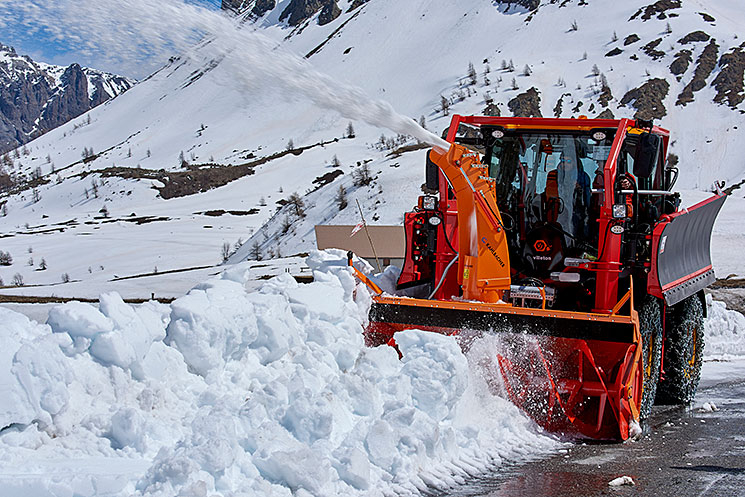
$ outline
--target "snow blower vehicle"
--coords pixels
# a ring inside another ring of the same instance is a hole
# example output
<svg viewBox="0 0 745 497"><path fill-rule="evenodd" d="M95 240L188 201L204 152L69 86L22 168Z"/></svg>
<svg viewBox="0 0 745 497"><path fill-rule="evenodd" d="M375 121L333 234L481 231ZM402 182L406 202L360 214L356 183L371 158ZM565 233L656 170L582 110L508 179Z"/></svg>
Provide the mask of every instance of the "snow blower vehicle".
<svg viewBox="0 0 745 497"><path fill-rule="evenodd" d="M448 151L433 148L428 152L425 183L415 209L405 214L406 254L396 289L418 290L418 297L385 295L369 277L353 269L374 293L366 335L368 345L394 344L394 333L414 329L457 335L467 331L496 336L499 344L493 359L503 393L547 430L597 440L626 440L649 417L653 403L690 403L697 387L703 350L704 288L715 280L710 257L711 230L726 197L719 193L687 209L681 209L681 195L671 191L679 172L666 161L671 133L647 120L504 118L455 115L447 133Z"/></svg>

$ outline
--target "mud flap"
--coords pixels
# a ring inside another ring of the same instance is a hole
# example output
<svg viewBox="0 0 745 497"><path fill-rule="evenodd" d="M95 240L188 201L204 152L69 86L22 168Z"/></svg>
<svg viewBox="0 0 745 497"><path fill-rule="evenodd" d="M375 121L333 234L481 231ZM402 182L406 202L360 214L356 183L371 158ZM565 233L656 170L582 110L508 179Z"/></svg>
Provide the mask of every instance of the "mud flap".
<svg viewBox="0 0 745 497"><path fill-rule="evenodd" d="M710 248L713 225L726 197L716 195L688 209L672 214L656 225L653 237L653 248L655 256L652 261L652 269L649 285L650 293L664 298L668 306L672 306L716 281L711 262Z"/></svg>

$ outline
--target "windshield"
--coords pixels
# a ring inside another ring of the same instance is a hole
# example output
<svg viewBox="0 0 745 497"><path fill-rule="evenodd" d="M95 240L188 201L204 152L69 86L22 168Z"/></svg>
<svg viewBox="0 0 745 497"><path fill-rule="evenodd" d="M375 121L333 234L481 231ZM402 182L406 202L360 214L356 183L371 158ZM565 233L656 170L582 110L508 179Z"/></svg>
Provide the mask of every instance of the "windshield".
<svg viewBox="0 0 745 497"><path fill-rule="evenodd" d="M586 237L589 223L588 214L591 198L591 186L597 172L601 172L610 152L614 131L608 130L605 139L596 142L588 133L546 131L514 132L509 131L501 138L493 139L487 148L484 160L489 169L490 176L496 179L496 194L500 208L514 211L524 209L526 230L540 223L557 223L570 236L576 238Z"/></svg>

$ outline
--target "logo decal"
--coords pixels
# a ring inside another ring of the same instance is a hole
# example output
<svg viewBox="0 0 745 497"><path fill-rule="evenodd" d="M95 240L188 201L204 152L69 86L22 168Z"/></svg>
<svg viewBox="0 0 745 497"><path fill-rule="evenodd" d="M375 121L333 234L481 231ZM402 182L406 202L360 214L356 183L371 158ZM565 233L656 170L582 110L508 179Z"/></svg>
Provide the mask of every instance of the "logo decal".
<svg viewBox="0 0 745 497"><path fill-rule="evenodd" d="M538 252L548 252L551 250L551 246L546 241L542 240L537 240L534 244L534 249Z"/></svg>
<svg viewBox="0 0 745 497"><path fill-rule="evenodd" d="M501 267L505 267L505 264L500 257L497 252L492 246L489 242L486 237L482 237L481 242L485 245L488 250L493 256L499 264Z"/></svg>

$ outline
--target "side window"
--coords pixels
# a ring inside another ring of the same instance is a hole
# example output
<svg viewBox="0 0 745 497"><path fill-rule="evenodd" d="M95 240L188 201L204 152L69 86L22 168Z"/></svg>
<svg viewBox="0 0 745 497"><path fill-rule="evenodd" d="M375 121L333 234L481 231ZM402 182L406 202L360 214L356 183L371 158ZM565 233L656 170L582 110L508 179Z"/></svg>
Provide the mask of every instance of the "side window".
<svg viewBox="0 0 745 497"><path fill-rule="evenodd" d="M500 159L503 153L502 144L497 142L492 148L488 160L489 176L496 179L499 171Z"/></svg>
<svg viewBox="0 0 745 497"><path fill-rule="evenodd" d="M583 170L590 178L594 178L597 171L601 166L599 162L594 160L590 158L581 158L580 161Z"/></svg>
<svg viewBox="0 0 745 497"><path fill-rule="evenodd" d="M660 153L659 160L657 166L657 171L655 175L655 180L653 186L653 188L657 190L661 190L664 188L665 166L665 157L663 153Z"/></svg>
<svg viewBox="0 0 745 497"><path fill-rule="evenodd" d="M634 168L634 148L627 142L622 148L617 161L617 177L623 174L626 174L632 177L637 184L640 189L642 185L639 185L637 177L633 174Z"/></svg>
<svg viewBox="0 0 745 497"><path fill-rule="evenodd" d="M633 172L639 179L639 189L653 189L659 168L660 159L662 154L663 142L662 137L648 132L641 133L636 141L635 162Z"/></svg>

